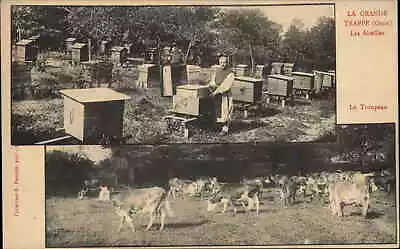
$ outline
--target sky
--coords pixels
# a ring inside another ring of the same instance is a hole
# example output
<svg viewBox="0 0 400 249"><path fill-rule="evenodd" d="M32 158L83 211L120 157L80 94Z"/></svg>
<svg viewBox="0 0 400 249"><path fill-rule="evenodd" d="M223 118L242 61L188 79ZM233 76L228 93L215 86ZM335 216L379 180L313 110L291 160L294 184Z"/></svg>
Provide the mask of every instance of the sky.
<svg viewBox="0 0 400 249"><path fill-rule="evenodd" d="M309 28L316 24L319 18L323 16L330 17L334 17L334 5L292 5L290 6L261 6L241 7L238 8L256 8L261 10L268 19L272 21L282 25L283 30L286 31L289 27L293 19L302 19L305 25L305 28ZM223 7L226 9L237 8L239 7Z"/></svg>

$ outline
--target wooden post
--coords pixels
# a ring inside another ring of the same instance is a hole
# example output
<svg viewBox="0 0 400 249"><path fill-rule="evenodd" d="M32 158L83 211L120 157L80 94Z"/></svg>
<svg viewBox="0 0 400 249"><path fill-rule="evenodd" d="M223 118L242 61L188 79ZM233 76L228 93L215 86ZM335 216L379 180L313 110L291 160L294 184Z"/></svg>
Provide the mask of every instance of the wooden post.
<svg viewBox="0 0 400 249"><path fill-rule="evenodd" d="M90 63L91 59L91 40L89 37L88 42L88 57L90 58L88 58Z"/></svg>

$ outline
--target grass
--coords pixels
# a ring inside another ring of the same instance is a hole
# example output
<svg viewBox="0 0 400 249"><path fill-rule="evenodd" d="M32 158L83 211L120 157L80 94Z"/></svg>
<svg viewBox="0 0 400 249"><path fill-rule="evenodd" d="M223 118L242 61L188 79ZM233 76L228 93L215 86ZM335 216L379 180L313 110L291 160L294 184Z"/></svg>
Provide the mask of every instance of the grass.
<svg viewBox="0 0 400 249"><path fill-rule="evenodd" d="M183 198L170 201L175 217L167 217L165 230L160 233L157 229L160 223L156 222L152 230L147 232L144 231L148 217L137 219L138 228L134 233L127 228L118 233L119 218L114 212L111 204L101 203L94 199L82 200L71 198L52 197L46 200L46 246L51 247L106 246L145 246L180 245L261 245L284 244L340 244L363 243L394 243L396 238L396 220L395 195L389 196L382 192L373 194L368 218L361 217L359 209L350 207L346 208L347 216L340 218L332 215L329 209L324 205L317 202L309 203L307 199L300 198L298 203L286 208L281 208L277 191L271 187L264 191L260 214L257 218L254 212L233 214L231 210L224 214L217 212L206 212L206 201L197 199Z"/></svg>

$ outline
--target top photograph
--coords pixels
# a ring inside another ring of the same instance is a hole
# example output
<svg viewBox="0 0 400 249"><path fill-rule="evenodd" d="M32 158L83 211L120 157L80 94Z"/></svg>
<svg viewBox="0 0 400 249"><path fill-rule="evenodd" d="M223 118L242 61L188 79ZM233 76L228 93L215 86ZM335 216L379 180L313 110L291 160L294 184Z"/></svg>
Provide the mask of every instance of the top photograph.
<svg viewBox="0 0 400 249"><path fill-rule="evenodd" d="M313 142L336 141L336 56L335 13L333 4L279 5L114 6L11 5L11 145L105 145L198 143Z"/></svg>

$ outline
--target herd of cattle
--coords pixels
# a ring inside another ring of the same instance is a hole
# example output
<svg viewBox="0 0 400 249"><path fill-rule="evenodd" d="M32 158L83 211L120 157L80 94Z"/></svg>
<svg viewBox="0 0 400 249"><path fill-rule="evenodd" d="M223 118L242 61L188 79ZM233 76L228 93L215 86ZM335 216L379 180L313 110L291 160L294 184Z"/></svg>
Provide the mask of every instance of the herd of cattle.
<svg viewBox="0 0 400 249"><path fill-rule="evenodd" d="M170 179L168 183L168 189L162 187L134 188L127 187L118 191L110 190L104 184L100 188L98 199L104 201L111 202L116 212L121 218L119 230L126 224L135 232L134 219L138 216L149 215L150 219L146 229L150 229L155 219L160 217L160 230L163 230L166 216L174 216L170 206L170 200L180 198L199 198L207 202L207 211L212 211L219 207L224 214L230 207L237 214L237 206L241 206L245 212L255 210L255 215L259 215L260 207L260 202L262 198L264 187L273 187L279 192L281 204L284 208L295 204L297 197L307 198L311 203L317 198L322 204L329 203L329 207L334 215L344 216L344 207L350 205L362 208L362 216L367 216L371 193L379 189L390 192L395 185L395 174L385 170L379 172L364 174L360 172L350 171L345 172L339 171L330 173L326 172L317 173L301 176L274 175L249 179L244 179L239 183L231 183L221 182L215 177L198 178L194 181L175 178ZM86 198L89 190L87 186L77 195L79 199ZM90 183L86 181L85 185Z"/></svg>

